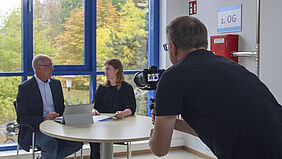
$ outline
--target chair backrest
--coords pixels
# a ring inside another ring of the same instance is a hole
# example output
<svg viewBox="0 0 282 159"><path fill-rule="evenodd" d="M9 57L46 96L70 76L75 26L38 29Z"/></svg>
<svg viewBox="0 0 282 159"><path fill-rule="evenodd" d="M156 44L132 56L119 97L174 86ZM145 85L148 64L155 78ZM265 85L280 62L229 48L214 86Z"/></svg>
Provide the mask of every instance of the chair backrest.
<svg viewBox="0 0 282 159"><path fill-rule="evenodd" d="M13 102L16 113L16 115L18 115L18 111L17 107L18 105L17 101L15 101Z"/></svg>

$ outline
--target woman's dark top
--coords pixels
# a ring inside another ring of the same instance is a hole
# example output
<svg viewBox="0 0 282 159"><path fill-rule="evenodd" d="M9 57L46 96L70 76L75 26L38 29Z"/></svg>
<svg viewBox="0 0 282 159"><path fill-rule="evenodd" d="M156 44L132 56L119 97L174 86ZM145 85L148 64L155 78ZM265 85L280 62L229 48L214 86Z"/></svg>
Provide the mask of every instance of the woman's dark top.
<svg viewBox="0 0 282 159"><path fill-rule="evenodd" d="M132 113L132 116L135 112L136 108L136 101L134 93L133 88L130 84L124 81L123 80L121 88L118 91L117 86L109 86L99 85L98 89L95 94L94 101L95 102L94 107L97 110L101 113L114 113L117 111L122 111L126 109L130 109Z"/></svg>

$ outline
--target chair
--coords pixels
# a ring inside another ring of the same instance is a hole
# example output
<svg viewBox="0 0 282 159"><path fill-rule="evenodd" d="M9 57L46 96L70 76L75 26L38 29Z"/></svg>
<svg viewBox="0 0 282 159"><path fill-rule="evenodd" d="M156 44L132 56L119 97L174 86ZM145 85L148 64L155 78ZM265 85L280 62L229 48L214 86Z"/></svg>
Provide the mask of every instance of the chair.
<svg viewBox="0 0 282 159"><path fill-rule="evenodd" d="M32 159L35 159L35 152L42 150L39 147L35 146L35 127L34 129L31 125L25 124L17 124L18 128L18 130L22 127L27 127L31 129L32 129L32 147L31 145L32 151ZM18 105L17 101L12 102L14 103L14 107L17 115L18 115L18 111L17 107ZM19 150L19 142L17 145L17 156L18 158ZM76 159L77 157L76 158L76 153L74 153L74 158ZM81 157L82 155L82 149L81 151Z"/></svg>
<svg viewBox="0 0 282 159"><path fill-rule="evenodd" d="M126 142L127 148L127 159L131 159L131 142Z"/></svg>
<svg viewBox="0 0 282 159"><path fill-rule="evenodd" d="M83 147L84 143L83 142L82 148L79 150L81 151L80 154L80 159L83 159ZM74 154L74 159L77 159L76 152Z"/></svg>
<svg viewBox="0 0 282 159"><path fill-rule="evenodd" d="M127 159L131 159L131 142L124 142L120 143L115 143L113 144L123 145L127 145Z"/></svg>
<svg viewBox="0 0 282 159"><path fill-rule="evenodd" d="M10 141L13 143L17 142L16 141L15 138L18 133L18 123L16 121L12 121L8 123L6 127L6 140L3 142L6 143Z"/></svg>
<svg viewBox="0 0 282 159"><path fill-rule="evenodd" d="M32 159L35 159L35 152L40 151L40 148L39 148L35 146L35 129L31 126L27 124L18 124L18 129L20 129L22 127L26 127L32 129L32 148L31 146L32 150ZM12 102L14 103L14 107L17 115L18 115L18 111L17 106L18 105L17 101ZM18 158L19 150L19 142L17 145L17 156Z"/></svg>

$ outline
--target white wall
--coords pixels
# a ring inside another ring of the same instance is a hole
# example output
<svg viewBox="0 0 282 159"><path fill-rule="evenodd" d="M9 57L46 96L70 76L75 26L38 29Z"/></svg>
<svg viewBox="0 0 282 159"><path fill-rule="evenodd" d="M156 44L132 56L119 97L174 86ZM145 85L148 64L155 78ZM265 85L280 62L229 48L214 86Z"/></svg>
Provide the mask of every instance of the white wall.
<svg viewBox="0 0 282 159"><path fill-rule="evenodd" d="M282 37L282 26L281 17L282 13L281 8L282 4L282 0L261 0L261 35L260 40L261 44L260 64L260 78L267 86L271 91L280 104L282 101L282 74L280 70L282 67L282 62L279 61L282 59L282 53L279 48L281 42L280 37ZM220 35L217 31L217 9L231 6L239 4L242 4L242 30L239 32L233 32L230 34L239 34L239 51L255 51L256 43L256 4L257 0L234 0L230 1L224 0L197 0L198 8L198 13L194 16L201 20L206 26L208 30L208 37L215 35ZM160 51L160 68L166 68L171 66L168 55L162 50L162 44L166 43L165 26L175 17L183 15L188 15L188 4L189 0L160 0L161 7L160 10ZM187 135L183 135L185 141L185 145L198 151L211 156L214 157L208 148L197 138ZM255 57L239 57L239 63L247 68L250 72L256 73Z"/></svg>
<svg viewBox="0 0 282 159"><path fill-rule="evenodd" d="M230 1L222 0L213 0L211 4L211 0L198 0L198 12L199 13L194 16L196 17L202 21L206 26L208 30L209 41L210 40L210 36L219 35L220 35L217 31L217 9L236 5L241 4L242 4L242 31L229 33L230 34L239 34L239 51L255 51L256 41L256 0L234 0ZM245 57L243 58L239 58L239 63L246 67L248 70L255 73L256 72L255 61L255 57ZM186 0L186 4L188 4L188 0Z"/></svg>
<svg viewBox="0 0 282 159"><path fill-rule="evenodd" d="M260 30L261 36L261 40L260 72L260 76L261 80L265 83L274 95L280 104L282 103L282 72L281 70L282 66L282 62L279 60L282 60L282 53L281 48L282 39L281 41L282 35L282 23L281 19L282 13L281 9L282 5L282 0L261 0L261 32Z"/></svg>
<svg viewBox="0 0 282 159"><path fill-rule="evenodd" d="M177 17L182 15L186 15L185 12L185 7L187 7L183 4L185 4L183 0L159 0L160 2L160 34L159 32L160 38L160 55L159 60L160 58L160 68L166 68L172 65L169 59L168 53L164 51L162 45L167 42L166 41L165 26L173 19Z"/></svg>

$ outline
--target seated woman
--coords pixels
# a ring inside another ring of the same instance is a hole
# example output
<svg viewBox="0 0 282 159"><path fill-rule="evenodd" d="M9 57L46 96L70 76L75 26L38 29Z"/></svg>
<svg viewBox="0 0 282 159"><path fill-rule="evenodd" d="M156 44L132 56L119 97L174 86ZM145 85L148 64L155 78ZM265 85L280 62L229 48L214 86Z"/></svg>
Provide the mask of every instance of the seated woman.
<svg viewBox="0 0 282 159"><path fill-rule="evenodd" d="M95 94L94 101L94 108L92 114L94 115L98 115L101 113L116 113L115 116L118 120L134 114L136 109L136 101L134 93L133 88L130 84L124 81L123 68L122 64L121 64L120 60L116 59L109 59L104 63L106 80L104 84L99 85L98 89ZM100 143L90 143L91 150L90 157L92 159L100 159Z"/></svg>

